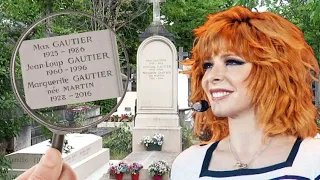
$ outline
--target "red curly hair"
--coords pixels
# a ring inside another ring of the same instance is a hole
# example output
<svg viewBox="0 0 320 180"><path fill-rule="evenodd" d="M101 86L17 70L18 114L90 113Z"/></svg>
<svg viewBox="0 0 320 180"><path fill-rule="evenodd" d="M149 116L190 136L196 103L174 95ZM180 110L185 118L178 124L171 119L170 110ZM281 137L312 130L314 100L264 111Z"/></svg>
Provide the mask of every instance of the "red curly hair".
<svg viewBox="0 0 320 180"><path fill-rule="evenodd" d="M311 47L305 42L303 32L296 26L284 18L271 12L253 12L246 8L239 6L235 6L225 11L208 15L205 24L194 30L195 38L195 42L193 46L191 59L185 60L183 64L191 66L191 70L183 73L190 74L191 80L191 87L192 93L190 99L193 103L204 99L208 100L201 85L202 78L204 74L202 66L204 61L210 57L218 54L222 52L232 52L252 63L252 69L247 79L249 82L248 90L252 97L252 102L259 118L258 122L264 130L264 137L274 136L281 134L285 134L303 138L316 136L318 129L315 119L318 113L317 109L313 104L312 82L317 80L319 69L317 60ZM202 113L194 113L195 123L195 134L199 136L201 131L206 130L210 130L214 136L208 142L221 140L229 134L228 123L227 118L217 118L210 110Z"/></svg>

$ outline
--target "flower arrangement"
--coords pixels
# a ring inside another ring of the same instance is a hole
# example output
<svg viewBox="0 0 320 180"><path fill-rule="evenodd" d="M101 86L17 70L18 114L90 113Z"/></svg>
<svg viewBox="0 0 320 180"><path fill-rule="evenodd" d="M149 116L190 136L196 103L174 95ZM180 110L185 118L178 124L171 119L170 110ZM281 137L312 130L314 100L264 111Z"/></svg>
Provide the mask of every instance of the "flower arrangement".
<svg viewBox="0 0 320 180"><path fill-rule="evenodd" d="M109 169L110 174L114 175L119 174L123 174L127 172L128 170L128 164L124 162L120 162L119 164L113 165L111 164L110 168Z"/></svg>
<svg viewBox="0 0 320 180"><path fill-rule="evenodd" d="M110 116L107 120L107 122L129 122L133 121L134 115L131 114L133 113L128 113L130 114L121 114L120 116L115 114L115 115Z"/></svg>
<svg viewBox="0 0 320 180"><path fill-rule="evenodd" d="M170 171L170 167L169 166L165 161L161 160L157 162L153 162L148 168L148 171L151 176L156 176L154 175L162 176L169 172Z"/></svg>
<svg viewBox="0 0 320 180"><path fill-rule="evenodd" d="M107 121L112 122L118 122L118 115L113 115L109 117Z"/></svg>
<svg viewBox="0 0 320 180"><path fill-rule="evenodd" d="M132 174L138 174L139 172L143 167L141 164L137 163L135 163L131 164L128 168L128 171Z"/></svg>
<svg viewBox="0 0 320 180"><path fill-rule="evenodd" d="M148 136L144 136L141 140L141 144L143 144L147 147L151 145L152 144L153 144L157 145L162 146L163 142L164 135L156 133L155 133L153 137Z"/></svg>

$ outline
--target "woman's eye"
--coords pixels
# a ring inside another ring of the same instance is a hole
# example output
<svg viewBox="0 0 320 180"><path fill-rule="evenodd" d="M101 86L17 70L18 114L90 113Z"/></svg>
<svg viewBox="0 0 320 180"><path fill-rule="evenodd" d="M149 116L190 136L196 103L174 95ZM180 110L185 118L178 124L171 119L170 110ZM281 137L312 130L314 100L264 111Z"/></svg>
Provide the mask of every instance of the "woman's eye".
<svg viewBox="0 0 320 180"><path fill-rule="evenodd" d="M212 68L213 64L208 62L205 62L203 65L203 69L206 70L210 68Z"/></svg>
<svg viewBox="0 0 320 180"><path fill-rule="evenodd" d="M231 59L226 61L226 65L241 65L245 64L245 62L238 60Z"/></svg>

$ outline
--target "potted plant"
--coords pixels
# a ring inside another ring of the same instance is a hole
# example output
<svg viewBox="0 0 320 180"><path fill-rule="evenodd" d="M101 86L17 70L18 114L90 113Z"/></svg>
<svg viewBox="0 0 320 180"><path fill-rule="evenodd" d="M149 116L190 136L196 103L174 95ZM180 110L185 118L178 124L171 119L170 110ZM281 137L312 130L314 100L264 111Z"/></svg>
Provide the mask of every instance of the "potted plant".
<svg viewBox="0 0 320 180"><path fill-rule="evenodd" d="M138 180L139 178L139 171L144 167L140 164L138 163L134 163L130 165L128 169L128 170L131 174L131 179L134 180Z"/></svg>
<svg viewBox="0 0 320 180"><path fill-rule="evenodd" d="M141 144L143 144L147 149L147 151L153 151L153 150L157 151L161 151L164 137L164 135L157 133L155 133L153 137L148 136L144 136L141 140Z"/></svg>
<svg viewBox="0 0 320 180"><path fill-rule="evenodd" d="M152 176L154 180L162 180L163 176L170 171L170 167L169 166L165 161L161 160L156 162L155 162L151 164L148 168L148 169L150 176Z"/></svg>
<svg viewBox="0 0 320 180"><path fill-rule="evenodd" d="M111 164L110 168L109 169L110 174L114 175L116 180L121 180L123 179L123 175L127 172L128 168L128 164L124 162L120 162L119 164L113 165Z"/></svg>

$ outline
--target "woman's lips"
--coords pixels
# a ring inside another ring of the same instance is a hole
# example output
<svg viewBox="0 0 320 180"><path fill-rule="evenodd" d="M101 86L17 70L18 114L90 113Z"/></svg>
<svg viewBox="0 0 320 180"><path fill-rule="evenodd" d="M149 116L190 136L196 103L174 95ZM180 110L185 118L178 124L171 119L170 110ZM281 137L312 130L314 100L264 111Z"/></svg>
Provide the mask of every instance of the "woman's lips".
<svg viewBox="0 0 320 180"><path fill-rule="evenodd" d="M210 91L212 98L213 101L219 101L226 98L232 93L234 92L226 89L211 89Z"/></svg>

